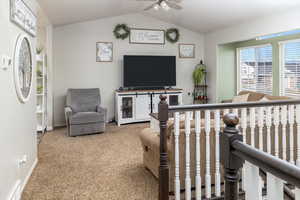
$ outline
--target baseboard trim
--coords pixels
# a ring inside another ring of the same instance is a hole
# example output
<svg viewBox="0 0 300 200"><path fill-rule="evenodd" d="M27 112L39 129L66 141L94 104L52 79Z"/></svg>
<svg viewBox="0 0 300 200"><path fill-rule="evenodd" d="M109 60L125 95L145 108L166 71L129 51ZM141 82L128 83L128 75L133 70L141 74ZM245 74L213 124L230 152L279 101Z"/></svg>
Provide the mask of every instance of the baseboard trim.
<svg viewBox="0 0 300 200"><path fill-rule="evenodd" d="M28 182L32 174L38 163L38 158L36 158L27 175L25 178L21 187L21 194L23 193L24 189Z"/></svg>
<svg viewBox="0 0 300 200"><path fill-rule="evenodd" d="M53 131L53 127L51 126L47 126L47 129L45 130L49 131Z"/></svg>

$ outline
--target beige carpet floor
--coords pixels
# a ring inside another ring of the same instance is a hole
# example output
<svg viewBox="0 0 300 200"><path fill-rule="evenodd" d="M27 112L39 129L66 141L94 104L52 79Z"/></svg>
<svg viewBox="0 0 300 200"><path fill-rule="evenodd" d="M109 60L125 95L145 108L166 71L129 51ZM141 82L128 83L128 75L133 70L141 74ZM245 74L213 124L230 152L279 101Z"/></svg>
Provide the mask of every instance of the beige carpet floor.
<svg viewBox="0 0 300 200"><path fill-rule="evenodd" d="M135 124L118 127L114 125L108 125L106 133L100 134L76 137L67 137L65 128L56 130L45 135L39 146L39 162L30 179L24 191L22 200L148 200L157 199L158 190L158 183L151 173L144 168L142 162L142 149L138 135L141 130L150 125L146 124Z"/></svg>

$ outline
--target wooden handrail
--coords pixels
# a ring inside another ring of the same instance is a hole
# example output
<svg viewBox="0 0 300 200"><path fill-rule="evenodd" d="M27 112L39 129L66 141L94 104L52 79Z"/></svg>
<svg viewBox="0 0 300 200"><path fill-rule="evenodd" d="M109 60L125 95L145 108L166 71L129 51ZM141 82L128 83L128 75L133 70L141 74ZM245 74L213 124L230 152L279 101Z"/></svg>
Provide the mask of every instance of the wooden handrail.
<svg viewBox="0 0 300 200"><path fill-rule="evenodd" d="M221 146L220 150L221 158L221 162L224 167L225 171L225 200L238 200L238 189L237 185L238 181L238 171L242 166L245 160L262 169L300 188L300 169L297 167L283 160L277 158L272 155L256 149L242 142L242 135L240 135L238 129L236 129L236 125L238 124L239 120L235 114L229 113L224 118L224 122L226 126L221 136Z"/></svg>
<svg viewBox="0 0 300 200"><path fill-rule="evenodd" d="M289 105L300 104L300 99L297 99L293 100L279 100L273 101L259 102L255 102L235 103L228 103L208 104L188 105L170 106L168 109L169 112L181 112L185 111L204 110L210 110L223 109L227 109L251 107L261 107L274 106Z"/></svg>
<svg viewBox="0 0 300 200"><path fill-rule="evenodd" d="M234 148L232 152L232 153L240 158L249 162L280 178L281 179L286 181L298 187L300 187L300 170L297 166L293 165L286 161L284 161L269 154L252 147L250 145L243 143L239 141L233 141L230 145Z"/></svg>

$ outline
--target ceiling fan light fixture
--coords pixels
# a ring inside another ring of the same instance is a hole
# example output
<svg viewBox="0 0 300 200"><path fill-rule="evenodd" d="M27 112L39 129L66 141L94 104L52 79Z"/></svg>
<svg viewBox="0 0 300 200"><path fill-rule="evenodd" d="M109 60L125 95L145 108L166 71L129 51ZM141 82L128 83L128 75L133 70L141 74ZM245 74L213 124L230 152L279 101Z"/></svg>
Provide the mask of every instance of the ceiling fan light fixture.
<svg viewBox="0 0 300 200"><path fill-rule="evenodd" d="M162 1L160 4L160 5L164 10L168 11L170 8L165 1Z"/></svg>

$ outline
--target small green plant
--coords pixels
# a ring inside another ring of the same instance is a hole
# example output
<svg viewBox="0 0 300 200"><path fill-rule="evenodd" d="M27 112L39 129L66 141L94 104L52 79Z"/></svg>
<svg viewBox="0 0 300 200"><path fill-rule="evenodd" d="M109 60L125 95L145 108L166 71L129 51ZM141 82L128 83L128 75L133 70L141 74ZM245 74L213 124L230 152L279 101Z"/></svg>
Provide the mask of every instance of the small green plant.
<svg viewBox="0 0 300 200"><path fill-rule="evenodd" d="M193 71L193 76L194 84L196 85L200 85L203 81L205 76L206 68L204 64L203 65L203 61L200 61L200 65L199 63L195 68L194 73Z"/></svg>
<svg viewBox="0 0 300 200"><path fill-rule="evenodd" d="M42 94L43 90L43 86L42 85L38 85L40 86L37 86L37 92L38 94Z"/></svg>
<svg viewBox="0 0 300 200"><path fill-rule="evenodd" d="M36 53L39 54L41 54L43 50L43 47L40 47L36 49Z"/></svg>
<svg viewBox="0 0 300 200"><path fill-rule="evenodd" d="M37 75L38 77L42 77L43 75L41 70L39 69L37 69Z"/></svg>

